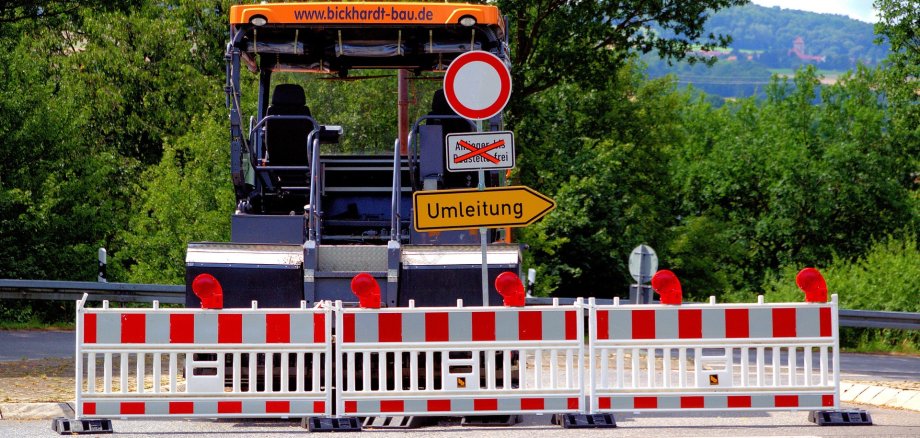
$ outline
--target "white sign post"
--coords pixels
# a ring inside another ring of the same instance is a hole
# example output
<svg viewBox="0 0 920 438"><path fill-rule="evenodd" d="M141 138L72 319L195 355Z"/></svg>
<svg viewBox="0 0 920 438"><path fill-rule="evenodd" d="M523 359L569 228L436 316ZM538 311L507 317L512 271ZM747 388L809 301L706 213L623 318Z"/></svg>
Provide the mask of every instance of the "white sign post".
<svg viewBox="0 0 920 438"><path fill-rule="evenodd" d="M470 51L462 54L452 61L445 74L443 87L448 104L459 115L467 119L482 121L493 117L502 111L510 99L511 87L511 76L507 66L502 59L488 52L482 51ZM482 306L489 306L487 250L487 227L479 228L482 256ZM459 162L470 161L473 169L478 169L478 190L485 190L484 166L479 166L472 157L479 157L491 162L486 155L489 151L483 151L489 147L496 149L500 146L493 142L486 146L478 147L466 142L476 151L470 150L471 156ZM509 154L513 168L513 135ZM452 157L449 145L447 156ZM489 154L493 159L498 158L493 154ZM481 125L477 129L483 131Z"/></svg>

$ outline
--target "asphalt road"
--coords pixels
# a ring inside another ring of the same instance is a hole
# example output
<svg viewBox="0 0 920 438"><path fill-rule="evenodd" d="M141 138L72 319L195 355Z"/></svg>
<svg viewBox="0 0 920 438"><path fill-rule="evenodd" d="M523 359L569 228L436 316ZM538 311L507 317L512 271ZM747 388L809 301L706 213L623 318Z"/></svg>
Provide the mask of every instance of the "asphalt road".
<svg viewBox="0 0 920 438"><path fill-rule="evenodd" d="M869 412L875 422L874 426L848 426L820 427L808 422L806 412L734 413L729 417L718 414L667 414L617 415L618 429L565 429L551 424L548 416L525 416L523 422L512 428L479 428L461 427L455 423L432 426L407 432L400 430L368 430L358 433L335 433L334 438L381 436L406 436L410 438L459 437L473 434L509 438L608 436L625 437L741 437L752 438L764 436L807 437L920 437L920 412L870 408ZM231 421L192 420L186 421L127 421L117 420L112 423L117 436L132 437L167 436L211 437L286 437L307 432L296 422L275 420ZM2 420L0 424L0 437L50 437L59 436L50 430L50 421L14 421Z"/></svg>
<svg viewBox="0 0 920 438"><path fill-rule="evenodd" d="M24 358L31 359L50 357L72 357L75 346L74 331L0 331L0 362L19 360ZM841 354L841 376L842 380L903 381L920 382L920 357L884 355L852 354Z"/></svg>

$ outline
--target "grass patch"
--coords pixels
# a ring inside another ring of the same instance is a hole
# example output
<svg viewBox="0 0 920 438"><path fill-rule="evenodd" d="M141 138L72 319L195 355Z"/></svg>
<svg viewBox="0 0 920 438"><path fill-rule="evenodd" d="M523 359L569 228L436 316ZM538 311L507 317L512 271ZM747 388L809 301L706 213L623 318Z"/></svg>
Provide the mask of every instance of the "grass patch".
<svg viewBox="0 0 920 438"><path fill-rule="evenodd" d="M49 323L43 322L35 318L25 321L0 321L0 330L72 330L76 327L74 322L55 322Z"/></svg>

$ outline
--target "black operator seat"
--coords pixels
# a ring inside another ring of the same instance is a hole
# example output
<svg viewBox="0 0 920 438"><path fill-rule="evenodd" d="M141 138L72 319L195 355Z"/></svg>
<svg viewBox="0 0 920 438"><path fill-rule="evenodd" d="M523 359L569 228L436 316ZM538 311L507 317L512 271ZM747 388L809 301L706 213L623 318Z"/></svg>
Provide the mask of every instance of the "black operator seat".
<svg viewBox="0 0 920 438"><path fill-rule="evenodd" d="M269 165L276 166L307 166L310 152L308 137L313 128L312 123L306 119L293 119L277 120L269 119L266 123L265 149L268 155ZM311 116L310 108L306 106L304 89L299 85L295 84L280 84L275 87L270 105L267 110L267 115L306 116Z"/></svg>

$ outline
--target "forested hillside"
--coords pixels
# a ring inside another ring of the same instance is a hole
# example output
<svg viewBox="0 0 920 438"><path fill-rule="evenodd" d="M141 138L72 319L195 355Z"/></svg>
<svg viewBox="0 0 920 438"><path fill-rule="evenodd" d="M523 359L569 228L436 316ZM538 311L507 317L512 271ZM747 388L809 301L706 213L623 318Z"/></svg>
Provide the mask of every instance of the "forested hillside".
<svg viewBox="0 0 920 438"><path fill-rule="evenodd" d="M651 55L642 58L648 65L648 73L655 78L674 73L681 85L690 85L705 92L727 98L762 96L772 74L791 75L796 69L809 65L815 66L828 83L835 81L839 75L860 65L877 66L889 55L889 44L883 36L877 44L872 24L852 19L843 15L823 14L774 7L770 8L749 4L743 6L725 9L715 12L705 27L709 31L733 36L728 46L698 51L712 57L715 63L711 68L707 65L684 62L669 63Z"/></svg>
<svg viewBox="0 0 920 438"><path fill-rule="evenodd" d="M899 299L920 292L917 240L920 228L920 95L916 91L920 54L909 23L917 22L918 1L904 12L896 1L878 0L884 15L878 31L893 45L889 61L843 72L836 84L819 87L818 71L806 65L790 80L763 78L762 99L741 99L714 106L706 96L684 91L673 77L651 77L640 55L680 59L699 46L718 47L727 41L705 29L731 33L737 44L754 37L765 53L782 46L786 31L765 31L772 39L756 39L739 17L764 14L790 25L797 19L782 11L748 6L739 9L737 0L692 1L665 10L645 1L568 3L504 0L497 3L521 29L512 33L514 92L506 120L521 150L513 180L553 197L559 207L542 221L515 234L528 248L525 262L538 270L538 293L605 297L626 295L630 281L626 266L628 250L643 242L657 249L662 267L676 271L689 301L716 294L724 299L746 299L766 290L769 297L788 297L795 270L808 265L827 270L830 288L841 295L844 306L920 311L920 301ZM25 1L0 3L0 278L94 280L96 248L109 248L111 282L182 283L184 248L189 241L227 241L234 201L229 178L229 137L223 91L223 54L230 1L179 0L169 3L139 0L111 5L107 2L50 2L38 10ZM395 131L394 79L388 77L358 81L305 81L315 116L344 125L351 145L392 144ZM801 26L834 28L838 36L803 35L816 53L850 37L859 48L834 49L841 56L865 53L876 63L885 49L872 47L836 17L807 14ZM0 320L69 317L57 304L4 301L0 303ZM418 80L412 88L413 112L425 113L435 81ZM659 20L679 37L649 31L642 20L626 20L631 13ZM706 24L704 10L726 9Z"/></svg>

